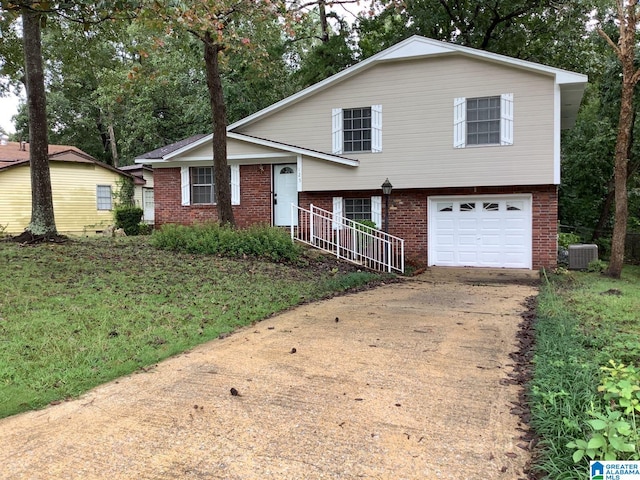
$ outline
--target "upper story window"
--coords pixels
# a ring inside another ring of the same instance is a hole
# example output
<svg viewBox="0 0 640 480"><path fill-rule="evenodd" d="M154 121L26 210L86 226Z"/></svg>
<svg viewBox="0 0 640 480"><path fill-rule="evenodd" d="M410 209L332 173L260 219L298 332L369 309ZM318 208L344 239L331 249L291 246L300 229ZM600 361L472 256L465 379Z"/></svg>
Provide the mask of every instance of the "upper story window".
<svg viewBox="0 0 640 480"><path fill-rule="evenodd" d="M466 106L467 130L466 141L467 145L475 145L500 144L500 96L493 97L488 97L467 99Z"/></svg>
<svg viewBox="0 0 640 480"><path fill-rule="evenodd" d="M96 189L97 199L97 210L112 210L112 190L110 185L97 185L97 191Z"/></svg>
<svg viewBox="0 0 640 480"><path fill-rule="evenodd" d="M371 105L373 106L346 109L336 108L332 109L332 153L337 154L367 152L376 153L382 151L382 105Z"/></svg>
<svg viewBox="0 0 640 480"><path fill-rule="evenodd" d="M513 94L503 94L498 96L467 98L462 97L454 99L454 148L464 148L470 146L493 145L513 145Z"/></svg>
<svg viewBox="0 0 640 480"><path fill-rule="evenodd" d="M366 108L348 109L343 109L343 150L345 153L371 151L371 107Z"/></svg>

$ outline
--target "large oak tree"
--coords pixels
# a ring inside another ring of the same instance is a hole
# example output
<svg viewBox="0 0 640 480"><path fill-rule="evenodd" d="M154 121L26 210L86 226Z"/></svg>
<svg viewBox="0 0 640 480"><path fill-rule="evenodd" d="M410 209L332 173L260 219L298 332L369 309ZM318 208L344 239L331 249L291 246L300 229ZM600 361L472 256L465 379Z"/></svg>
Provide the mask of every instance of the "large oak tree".
<svg viewBox="0 0 640 480"><path fill-rule="evenodd" d="M251 41L252 34L262 23L278 21L285 13L284 4L278 1L262 0L204 0L197 2L186 2L170 0L155 0L144 3L141 13L141 17L165 32L177 35L188 33L196 37L202 44L211 111L211 120L213 129L213 166L219 222L235 226L235 220L231 202L230 171L227 160L227 107L224 94L221 73L221 62L227 61L224 56L240 49L252 49L256 64L267 57L264 46Z"/></svg>

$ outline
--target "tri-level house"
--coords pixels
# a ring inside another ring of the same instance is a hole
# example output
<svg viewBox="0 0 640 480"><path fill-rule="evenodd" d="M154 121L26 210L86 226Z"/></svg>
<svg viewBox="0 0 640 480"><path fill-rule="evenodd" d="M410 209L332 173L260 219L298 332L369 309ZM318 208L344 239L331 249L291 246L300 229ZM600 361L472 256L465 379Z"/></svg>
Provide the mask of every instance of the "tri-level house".
<svg viewBox="0 0 640 480"><path fill-rule="evenodd" d="M372 220L391 234L403 239L407 261L417 265L497 267L535 269L556 265L558 186L560 182L560 132L574 123L587 80L584 75L474 49L415 36L229 126L228 151L235 218L240 227L258 222L301 228L299 212L317 206L333 215L333 230L340 231L339 218ZM213 183L211 134L193 137L141 156L136 162L153 165L155 182L155 225L217 220L215 187ZM380 187L387 178L394 188L386 198Z"/></svg>

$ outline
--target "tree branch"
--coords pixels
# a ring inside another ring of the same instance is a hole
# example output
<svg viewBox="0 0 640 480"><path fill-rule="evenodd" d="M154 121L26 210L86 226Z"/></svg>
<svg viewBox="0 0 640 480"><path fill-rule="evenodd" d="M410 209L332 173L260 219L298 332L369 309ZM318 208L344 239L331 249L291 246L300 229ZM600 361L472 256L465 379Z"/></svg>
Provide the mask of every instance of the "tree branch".
<svg viewBox="0 0 640 480"><path fill-rule="evenodd" d="M598 35L602 37L614 50L618 58L622 58L622 52L617 44L611 40L611 39L602 28L598 27L596 31L597 31Z"/></svg>

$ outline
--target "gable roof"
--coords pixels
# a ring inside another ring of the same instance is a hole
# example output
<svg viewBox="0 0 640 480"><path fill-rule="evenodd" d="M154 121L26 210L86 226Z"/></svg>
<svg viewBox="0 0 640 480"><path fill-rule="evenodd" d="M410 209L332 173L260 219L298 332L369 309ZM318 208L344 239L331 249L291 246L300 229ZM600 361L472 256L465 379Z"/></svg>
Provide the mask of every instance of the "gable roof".
<svg viewBox="0 0 640 480"><path fill-rule="evenodd" d="M379 63L447 55L460 55L553 77L556 84L560 87L562 99L561 110L562 128L569 128L575 121L588 76L528 61L518 59L502 55L415 35L367 59L270 106L229 125L228 130L232 131L255 122L292 105L303 99L357 74Z"/></svg>
<svg viewBox="0 0 640 480"><path fill-rule="evenodd" d="M243 141L257 145L264 146L295 154L301 154L313 158L330 161L336 163L349 166L359 166L358 160L305 148L300 147L254 136L228 131L228 138ZM213 134L203 135L205 134L187 138L168 146L163 154L160 149L148 153L135 159L135 162L155 164L169 161L181 155L213 140ZM228 157L233 160L233 155ZM151 157L152 153L156 157ZM179 144L180 146L172 148Z"/></svg>
<svg viewBox="0 0 640 480"><path fill-rule="evenodd" d="M6 142L6 144L0 144L0 169L8 167L17 164L21 164L29 161L30 157L29 147L28 143L21 144L21 142ZM65 153L76 153L91 158L89 155L76 148L77 147L62 145L49 145L48 151L49 153L49 157L62 155Z"/></svg>
<svg viewBox="0 0 640 480"><path fill-rule="evenodd" d="M106 169L116 172L122 175L133 179L133 176L126 172L121 171L114 167L105 163L99 161L85 152L73 146L59 145L53 145L48 145L49 160L65 162L95 164ZM21 165L29 166L30 160L29 143L22 144L19 142L8 142L5 144L0 144L0 171ZM21 146L24 145L24 150Z"/></svg>
<svg viewBox="0 0 640 480"><path fill-rule="evenodd" d="M163 159L167 156L186 147L193 147L193 144L207 135L208 134L197 134L192 136L159 148L136 157L135 161L140 160L147 159L151 160L156 159L156 160Z"/></svg>

